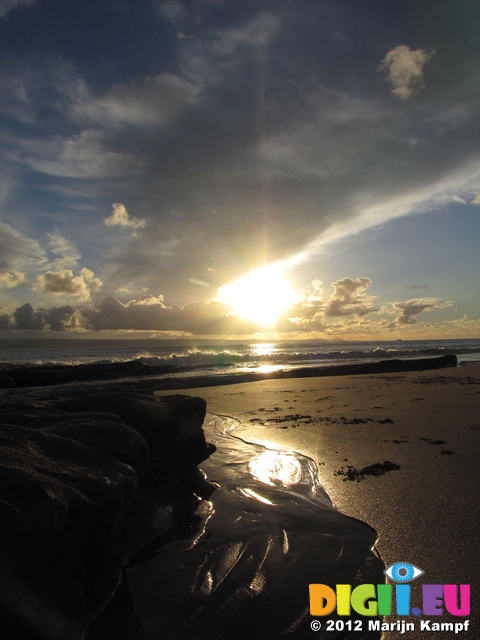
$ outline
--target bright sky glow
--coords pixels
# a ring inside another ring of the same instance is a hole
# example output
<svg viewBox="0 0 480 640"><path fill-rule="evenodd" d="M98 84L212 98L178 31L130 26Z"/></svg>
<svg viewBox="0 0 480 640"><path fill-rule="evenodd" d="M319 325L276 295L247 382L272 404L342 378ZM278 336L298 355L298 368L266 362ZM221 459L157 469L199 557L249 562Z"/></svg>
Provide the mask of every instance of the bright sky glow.
<svg viewBox="0 0 480 640"><path fill-rule="evenodd" d="M283 265L275 263L255 270L230 284L222 286L219 290L218 301L229 305L242 317L255 322L263 326L274 324L277 319L288 307L294 298L289 285L284 277L285 269Z"/></svg>
<svg viewBox="0 0 480 640"><path fill-rule="evenodd" d="M0 337L85 335L114 338L123 333L131 337L244 337L248 339L400 339L475 338L480 335L480 111L478 107L478 77L480 5L469 0L450 2L359 2L355 0L250 1L114 0L0 0L0 333Z"/></svg>

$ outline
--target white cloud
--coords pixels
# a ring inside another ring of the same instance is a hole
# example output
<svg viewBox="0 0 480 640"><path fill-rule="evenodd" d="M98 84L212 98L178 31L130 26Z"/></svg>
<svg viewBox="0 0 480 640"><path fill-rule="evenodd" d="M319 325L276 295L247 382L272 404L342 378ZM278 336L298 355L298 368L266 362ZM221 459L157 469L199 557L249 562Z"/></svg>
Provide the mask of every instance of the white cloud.
<svg viewBox="0 0 480 640"><path fill-rule="evenodd" d="M28 237L8 224L0 221L0 270L11 271L22 270L26 265L37 266L44 264L46 260L45 256L45 252L37 240Z"/></svg>
<svg viewBox="0 0 480 640"><path fill-rule="evenodd" d="M17 156L17 160L22 160L33 168L43 173L54 176L72 178L95 178L110 177L127 174L139 170L140 164L127 153L115 151L109 148L109 142L104 133L94 129L90 129L68 138L55 137L48 140L35 141L23 140L20 150L13 156Z"/></svg>
<svg viewBox="0 0 480 640"><path fill-rule="evenodd" d="M96 98L90 95L79 95L77 100L72 107L72 115L77 121L97 126L101 123L104 127L114 127L127 124L143 126L163 125L178 117L185 109L194 105L197 101L198 91L196 85L172 73L165 73L152 77L148 76L120 83L111 87L101 98Z"/></svg>
<svg viewBox="0 0 480 640"><path fill-rule="evenodd" d="M380 66L380 71L386 71L387 79L393 86L392 93L397 97L401 99L408 99L420 91L424 88L423 69L425 65L430 61L435 53L435 50L429 53L422 49L412 50L407 45L399 45L387 53Z"/></svg>
<svg viewBox="0 0 480 640"><path fill-rule="evenodd" d="M417 298L415 299L411 299L405 302L395 302L391 303L391 308L387 313L398 313L400 310L401 314L396 319L396 323L403 325L411 325L417 323L417 316L425 311L437 310L446 308L452 305L452 302L440 301L436 298ZM385 308L383 311L387 311Z"/></svg>
<svg viewBox="0 0 480 640"><path fill-rule="evenodd" d="M74 275L71 269L63 269L55 272L49 271L38 277L39 289L43 292L58 294L67 294L76 298L80 301L86 301L91 298L91 294L96 292L103 286L101 280L90 270L86 268L82 268L77 275Z"/></svg>
<svg viewBox="0 0 480 640"><path fill-rule="evenodd" d="M366 290L371 284L371 279L366 277L360 277L355 280L348 278L332 282L334 290L324 314L329 317L334 317L350 315L354 314L358 317L362 317L373 310L373 298L366 295Z"/></svg>
<svg viewBox="0 0 480 640"><path fill-rule="evenodd" d="M458 194L471 192L480 180L479 159L453 170L450 174L441 174L438 179L417 188L406 189L396 192L391 188L386 196L374 190L363 194L358 203L352 200L348 216L344 214L337 216L339 222L332 222L328 228L312 240L307 246L304 251L298 254L298 260L306 260L311 256L325 251L328 246L336 245L344 239L392 220L410 215L429 213L435 212L453 202L457 202Z"/></svg>
<svg viewBox="0 0 480 640"><path fill-rule="evenodd" d="M15 287L24 282L25 278L25 274L21 272L17 271L11 272L0 272L0 288L10 289Z"/></svg>
<svg viewBox="0 0 480 640"><path fill-rule="evenodd" d="M472 200L471 204L478 206L480 206L480 195L479 195Z"/></svg>
<svg viewBox="0 0 480 640"><path fill-rule="evenodd" d="M48 240L48 250L57 257L55 259L49 266L50 269L58 269L62 268L75 267L78 260L82 257L76 246L69 240L57 232L47 234Z"/></svg>
<svg viewBox="0 0 480 640"><path fill-rule="evenodd" d="M158 305L165 308L164 300L164 296L161 294L157 296L150 295L145 297L138 300L135 300L127 304L135 304L139 306L147 306Z"/></svg>
<svg viewBox="0 0 480 640"><path fill-rule="evenodd" d="M112 214L108 217L103 219L106 226L117 226L130 228L134 230L145 227L145 220L139 220L130 217L124 205L120 203L113 203L112 208Z"/></svg>

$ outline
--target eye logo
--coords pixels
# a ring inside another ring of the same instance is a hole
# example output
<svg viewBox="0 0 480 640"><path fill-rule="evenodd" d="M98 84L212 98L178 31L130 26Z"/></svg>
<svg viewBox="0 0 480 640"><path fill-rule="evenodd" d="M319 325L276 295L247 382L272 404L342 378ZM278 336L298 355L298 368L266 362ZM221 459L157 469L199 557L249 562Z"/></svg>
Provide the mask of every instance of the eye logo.
<svg viewBox="0 0 480 640"><path fill-rule="evenodd" d="M395 562L384 570L384 574L392 581L398 583L407 583L419 577L424 574L423 570L416 566L407 562Z"/></svg>

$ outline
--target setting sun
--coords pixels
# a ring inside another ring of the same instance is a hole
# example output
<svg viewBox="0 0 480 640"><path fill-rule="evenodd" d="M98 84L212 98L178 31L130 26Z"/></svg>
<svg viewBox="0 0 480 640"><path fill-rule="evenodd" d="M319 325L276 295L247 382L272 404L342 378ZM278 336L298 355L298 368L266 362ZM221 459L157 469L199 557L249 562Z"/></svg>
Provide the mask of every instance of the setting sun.
<svg viewBox="0 0 480 640"><path fill-rule="evenodd" d="M293 295L288 284L284 278L285 267L280 263L274 263L267 266L256 269L245 276L227 285L220 287L217 300L231 306L238 315L263 325L272 325L293 300Z"/></svg>

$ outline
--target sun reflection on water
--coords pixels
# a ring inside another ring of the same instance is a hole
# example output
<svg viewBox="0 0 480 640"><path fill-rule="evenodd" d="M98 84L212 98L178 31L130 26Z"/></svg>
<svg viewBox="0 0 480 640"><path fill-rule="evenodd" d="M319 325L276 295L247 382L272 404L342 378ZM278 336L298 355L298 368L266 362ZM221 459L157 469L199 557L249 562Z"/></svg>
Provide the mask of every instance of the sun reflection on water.
<svg viewBox="0 0 480 640"><path fill-rule="evenodd" d="M254 372L257 373L270 373L274 371L278 371L284 368L280 365L263 364L256 367L255 366Z"/></svg>
<svg viewBox="0 0 480 640"><path fill-rule="evenodd" d="M252 350L255 356L270 356L274 354L278 349L274 344L270 343L258 343L253 345L252 346Z"/></svg>
<svg viewBox="0 0 480 640"><path fill-rule="evenodd" d="M262 482L271 486L279 486L288 487L300 483L302 479L302 470L301 465L297 458L293 455L272 450L267 450L259 456L251 460L249 464L249 469L254 478Z"/></svg>

